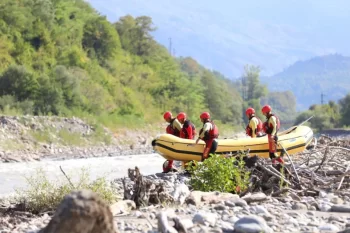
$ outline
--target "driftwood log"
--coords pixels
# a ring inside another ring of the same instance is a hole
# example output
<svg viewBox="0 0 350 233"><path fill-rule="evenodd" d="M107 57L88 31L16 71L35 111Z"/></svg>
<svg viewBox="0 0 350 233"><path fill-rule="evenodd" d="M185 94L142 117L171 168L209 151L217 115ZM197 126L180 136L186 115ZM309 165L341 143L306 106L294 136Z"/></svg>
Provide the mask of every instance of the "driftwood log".
<svg viewBox="0 0 350 233"><path fill-rule="evenodd" d="M288 159L284 165L279 164L275 165L271 164L270 160L253 157L245 160L247 167L251 172L251 183L247 190L243 190L240 196L244 196L247 192L263 192L268 195L277 196L288 192L295 196L317 196L321 190L337 192L345 192L350 186L350 139L337 139L326 136L321 136L318 140L314 140L314 144L308 147L309 149L301 153L296 154L290 157L287 152ZM171 196L165 192L165 185L160 181L148 179L142 175L136 166L135 169L129 169L128 176L131 181L132 185L127 185L126 178L123 179L124 191L124 199L134 200L138 207L153 204L160 204L165 201L169 202L173 201Z"/></svg>
<svg viewBox="0 0 350 233"><path fill-rule="evenodd" d="M262 191L266 193L273 194L273 196L287 192L293 192L299 195L309 195L313 196L318 195L320 190L339 192L350 188L350 139L337 139L326 136L321 136L315 146L311 149L293 156L294 164L289 157L290 162L286 161L284 168L280 165L276 167L271 166L266 160L259 159L257 165L252 172L255 177L255 184L252 185L251 191ZM286 185L280 186L282 180Z"/></svg>
<svg viewBox="0 0 350 233"><path fill-rule="evenodd" d="M165 192L165 184L161 181L148 179L141 174L139 168L135 166L135 169L128 169L128 178L132 181L127 183L127 178L122 179L124 190L124 200L133 200L137 207L146 206L153 204L157 205L162 203L173 202L172 198L169 194Z"/></svg>

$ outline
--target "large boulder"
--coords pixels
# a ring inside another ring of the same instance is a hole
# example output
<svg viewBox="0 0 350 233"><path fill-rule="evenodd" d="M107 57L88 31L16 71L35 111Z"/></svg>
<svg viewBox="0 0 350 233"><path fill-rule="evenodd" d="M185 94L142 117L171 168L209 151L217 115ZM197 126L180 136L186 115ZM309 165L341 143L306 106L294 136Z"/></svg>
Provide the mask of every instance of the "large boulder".
<svg viewBox="0 0 350 233"><path fill-rule="evenodd" d="M89 190L82 190L80 191L75 191L65 196L64 198L58 207L52 219L46 227L39 231L39 233L113 233L117 233L114 227L113 216L108 204L103 201L97 194Z"/></svg>

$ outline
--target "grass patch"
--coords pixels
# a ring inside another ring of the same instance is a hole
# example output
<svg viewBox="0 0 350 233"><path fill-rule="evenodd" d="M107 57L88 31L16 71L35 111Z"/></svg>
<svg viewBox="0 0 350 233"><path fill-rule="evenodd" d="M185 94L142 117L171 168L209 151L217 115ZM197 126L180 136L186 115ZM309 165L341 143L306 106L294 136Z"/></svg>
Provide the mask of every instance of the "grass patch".
<svg viewBox="0 0 350 233"><path fill-rule="evenodd" d="M24 143L16 141L13 140L15 139L6 139L6 140L0 143L0 146L2 149L11 151L14 150L21 150L26 148L26 145Z"/></svg>
<svg viewBox="0 0 350 233"><path fill-rule="evenodd" d="M99 124L95 124L93 125L94 129L94 132L90 135L88 137L91 141L95 143L102 142L106 144L107 145L111 145L112 143L112 137L111 133L106 132L103 127Z"/></svg>
<svg viewBox="0 0 350 233"><path fill-rule="evenodd" d="M107 127L107 128L114 129L123 127L127 126L130 129L136 129L140 127L140 126L144 126L146 123L143 118L138 116L132 115L126 115L122 116L115 114L102 114L104 115L97 116L96 120L101 124Z"/></svg>
<svg viewBox="0 0 350 233"><path fill-rule="evenodd" d="M106 145L110 145L112 141L112 136L104 131L103 127L97 125L94 131L92 131L90 135L86 135L84 136L77 132L71 132L66 129L62 129L58 131L54 129L46 129L43 131L39 130L35 131L30 131L30 135L32 136L35 141L45 143L56 143L68 146L84 146L89 144L89 143L93 144L97 144L101 142L105 143Z"/></svg>
<svg viewBox="0 0 350 233"><path fill-rule="evenodd" d="M36 131L30 131L30 135L38 142L48 143L52 143L56 141L52 135L49 130L39 131L40 130Z"/></svg>
<svg viewBox="0 0 350 233"><path fill-rule="evenodd" d="M72 177L67 177L73 182L74 187L70 184L68 180L64 177L55 181L51 181L47 178L47 174L40 167L33 176L25 177L28 187L27 189L16 189L16 194L15 201L18 203L25 203L27 210L35 214L47 211L55 210L65 195L70 193L75 190L84 189L92 190L102 197L108 204L114 203L117 199L116 193L105 177L100 177L90 182L88 169L82 168L74 183Z"/></svg>
<svg viewBox="0 0 350 233"><path fill-rule="evenodd" d="M61 143L64 145L68 145L81 146L86 144L86 140L82 137L80 133L72 132L66 129L62 129L58 132L58 137L61 139Z"/></svg>
<svg viewBox="0 0 350 233"><path fill-rule="evenodd" d="M84 120L87 123L91 125L102 125L108 128L113 131L121 128L128 127L128 129L137 129L144 126L148 123L153 123L153 121L150 122L146 120L143 116L133 115L132 114L128 115L122 115L115 113L102 113L99 115L95 115L89 114L85 112L75 110L69 113L64 117L72 117L74 116Z"/></svg>

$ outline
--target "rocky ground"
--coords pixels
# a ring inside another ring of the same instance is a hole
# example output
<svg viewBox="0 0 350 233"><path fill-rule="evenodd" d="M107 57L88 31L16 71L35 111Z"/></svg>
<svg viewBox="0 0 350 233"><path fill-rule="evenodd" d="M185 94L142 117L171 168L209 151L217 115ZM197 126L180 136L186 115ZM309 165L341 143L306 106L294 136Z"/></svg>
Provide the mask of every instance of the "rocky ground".
<svg viewBox="0 0 350 233"><path fill-rule="evenodd" d="M350 181L348 177L350 164L350 141L323 137L318 140L318 144L312 149L293 157L296 173L294 173L291 162L287 162L287 167L292 173L288 179L290 186L279 186L280 175L265 161L259 161L252 169L252 184L248 191L239 195L228 193L194 191L189 184L190 176L182 172L165 174L161 173L142 177L142 171L130 169L127 178L114 180L113 185L116 191L126 199L109 206L113 214L114 225L118 232L350 232ZM29 213L9 211L8 205L3 206L0 217L0 232L35 232L49 223L52 213L44 213L40 216L35 216ZM143 206L136 208L142 202Z"/></svg>
<svg viewBox="0 0 350 233"><path fill-rule="evenodd" d="M166 181L169 193L176 201L170 206L154 205L136 210L134 202L129 200L119 202L111 206L114 217L115 226L118 232L339 232L346 229L350 230L350 199L348 194L340 194L321 192L317 197L297 197L287 194L280 197L272 197L261 192L246 195L241 198L236 194L212 192L208 193L197 191L191 191L182 182L189 178L176 174L158 174L147 177L150 179ZM0 218L0 232L34 232L47 225L51 218L47 213L37 217L27 213L16 214L15 218L8 214ZM159 231L158 221L164 227L169 228L168 231ZM181 231L179 226L185 227L186 231Z"/></svg>
<svg viewBox="0 0 350 233"><path fill-rule="evenodd" d="M136 129L131 130L121 129L112 132L108 129L98 125L99 128L89 124L78 118L69 118L41 116L0 116L0 162L16 162L38 160L47 158L52 159L82 158L106 156L152 153L151 142L158 132L162 132L162 124L158 128L147 126L140 130Z"/></svg>

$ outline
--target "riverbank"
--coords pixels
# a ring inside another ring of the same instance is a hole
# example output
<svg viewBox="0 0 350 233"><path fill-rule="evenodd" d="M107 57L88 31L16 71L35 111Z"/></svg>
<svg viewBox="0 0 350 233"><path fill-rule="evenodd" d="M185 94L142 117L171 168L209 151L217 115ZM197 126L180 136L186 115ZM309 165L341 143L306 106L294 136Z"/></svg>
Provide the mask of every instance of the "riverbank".
<svg viewBox="0 0 350 233"><path fill-rule="evenodd" d="M167 124L166 122L150 125L144 125L139 128L128 129L127 126L112 130L102 126L101 124L90 124L78 118L68 118L53 116L0 116L0 162L23 162L38 161L48 159L62 160L67 159L86 158L110 156L146 154L153 153L151 142L158 134L164 133ZM225 137L244 136L246 134L230 132L230 129L221 129L220 137Z"/></svg>
<svg viewBox="0 0 350 233"><path fill-rule="evenodd" d="M0 162L12 162L39 161L43 159L62 159L85 158L107 156L138 154L147 154L152 153L151 141L162 129L163 125L153 126L145 126L141 129L136 129L130 130L121 128L117 130L113 131L100 125L95 125L89 124L78 118L67 118L52 116L0 116Z"/></svg>

